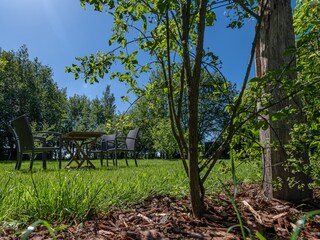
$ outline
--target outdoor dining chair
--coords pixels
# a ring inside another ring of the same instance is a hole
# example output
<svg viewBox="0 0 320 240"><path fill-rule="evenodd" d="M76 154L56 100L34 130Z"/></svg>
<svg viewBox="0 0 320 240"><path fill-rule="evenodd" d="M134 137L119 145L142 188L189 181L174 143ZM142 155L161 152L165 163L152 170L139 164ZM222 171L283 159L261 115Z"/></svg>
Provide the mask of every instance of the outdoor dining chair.
<svg viewBox="0 0 320 240"><path fill-rule="evenodd" d="M116 167L117 165L117 154L123 152L124 152L125 156L126 165L128 166L128 163L127 156L130 151L133 155L134 161L135 161L135 165L138 166L137 161L137 146L138 136L140 129L141 128L135 128L137 129L130 130L127 135L128 136L123 137L119 136L116 136L116 139L114 148L107 149L107 152L111 152L115 154L113 154L113 159L115 162Z"/></svg>
<svg viewBox="0 0 320 240"><path fill-rule="evenodd" d="M33 167L33 163L35 158L37 154L42 153L42 161L43 169L46 169L47 152L52 152L59 151L59 167L61 170L61 134L56 132L48 131L42 131L32 132L30 124L26 116L23 115L10 122L10 127L16 141L17 151L17 160L15 168L16 170L20 170L23 157L23 155L28 154L30 157L30 165L29 170L31 171ZM51 141L55 142L55 146L48 146L48 142L46 137L51 135Z"/></svg>
<svg viewBox="0 0 320 240"><path fill-rule="evenodd" d="M101 138L101 142L97 144L95 148L89 151L91 152L89 153L98 154L100 155L100 161L102 167L103 165L103 160L105 155L106 157L106 164L108 167L108 159L109 161L108 154L108 149L111 149L115 147L116 135L117 134L112 134L108 135L103 135ZM115 165L115 162L113 158L113 165Z"/></svg>

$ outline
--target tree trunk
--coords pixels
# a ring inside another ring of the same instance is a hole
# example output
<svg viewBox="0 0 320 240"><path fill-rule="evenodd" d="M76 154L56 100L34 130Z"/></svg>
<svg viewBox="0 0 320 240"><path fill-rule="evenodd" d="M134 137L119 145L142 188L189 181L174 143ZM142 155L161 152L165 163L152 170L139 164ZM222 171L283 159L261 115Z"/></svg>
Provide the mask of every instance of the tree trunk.
<svg viewBox="0 0 320 240"><path fill-rule="evenodd" d="M198 37L196 47L196 52L193 70L192 74L186 74L187 78L188 94L188 116L189 146L188 150L189 170L189 180L191 200L193 215L197 218L202 218L204 211L204 205L203 196L204 192L200 178L198 158L198 105L200 82L204 40L205 22L207 0L200 0L199 3L199 21L197 25ZM185 72L190 72L190 69L185 68ZM189 48L184 50L189 51ZM189 26L187 24L183 26ZM191 65L189 63L189 68Z"/></svg>
<svg viewBox="0 0 320 240"><path fill-rule="evenodd" d="M289 171L285 166L288 156L283 148L290 140L290 132L292 125L288 124L288 120L275 121L271 121L272 114L288 106L296 106L301 110L301 100L296 96L294 99L281 101L268 109L268 114L264 117L269 123L268 129L260 131L260 140L264 146L263 159L263 186L265 194L269 199L273 197L293 202L299 202L305 199L312 197L312 192L307 186L311 179L304 173L293 174L290 168ZM295 67L294 57L284 53L288 47L295 47L295 41L292 14L292 10L290 4L290 0L269 0L267 6L262 23L262 27L259 40L256 49L256 75L260 77L264 76L268 71L281 69L286 65L290 65L290 67ZM279 84L275 86L266 86L265 91L271 94L271 102L274 103L282 99L286 94ZM301 189L296 186L290 189L288 179L293 177L305 186ZM290 119L297 123L302 123L305 119L301 112ZM302 164L309 164L308 154L305 152L298 155L302 160ZM295 81L297 76L296 73L289 73L287 81ZM280 189L273 186L274 182L280 181L282 186ZM259 2L261 6L265 0ZM280 75L273 77L278 78Z"/></svg>
<svg viewBox="0 0 320 240"><path fill-rule="evenodd" d="M189 178L191 201L194 216L198 218L202 217L204 210L204 204L202 201L201 191L200 184L200 180L198 164L198 101L199 87L196 86L196 84L192 84L189 89L189 99L188 103L189 117L189 147L188 151L189 169Z"/></svg>

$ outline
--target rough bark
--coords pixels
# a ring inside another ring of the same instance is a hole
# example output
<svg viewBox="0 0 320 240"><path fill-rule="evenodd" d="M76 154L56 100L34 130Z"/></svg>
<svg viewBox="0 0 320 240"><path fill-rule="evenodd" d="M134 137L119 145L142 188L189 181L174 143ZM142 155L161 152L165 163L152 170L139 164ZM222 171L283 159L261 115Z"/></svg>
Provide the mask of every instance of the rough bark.
<svg viewBox="0 0 320 240"><path fill-rule="evenodd" d="M274 113L288 106L296 106L301 109L300 101L298 97L293 98L295 99L281 101L277 104L269 108L268 114L263 118L268 121L270 125L268 129L260 131L260 140L263 144L264 148L263 157L263 184L265 195L269 198L273 197L293 202L298 202L312 197L312 192L306 187L311 180L306 174L300 173L294 175L291 170L286 169L285 165L288 157L283 147L289 142L292 125L288 124L288 120L272 121L270 116ZM256 49L256 76L261 77L271 70L278 70L286 66L295 67L294 56L285 54L285 50L295 45L295 41L293 25L292 12L290 0L268 0L267 7L262 23L262 27L259 40ZM266 86L265 91L271 94L271 102L277 102L285 96L286 94L279 84L275 86ZM300 189L296 186L290 189L287 179L293 177L301 183L305 184L304 188ZM300 123L304 121L304 117L301 112L290 119L293 122ZM302 164L309 164L308 154L302 153L298 155L302 158ZM274 181L278 181L281 178L282 185L281 189L275 189L273 185ZM287 81L295 81L296 77L296 73L292 73L287 76ZM265 0L259 2L261 7ZM275 77L280 79L280 75Z"/></svg>

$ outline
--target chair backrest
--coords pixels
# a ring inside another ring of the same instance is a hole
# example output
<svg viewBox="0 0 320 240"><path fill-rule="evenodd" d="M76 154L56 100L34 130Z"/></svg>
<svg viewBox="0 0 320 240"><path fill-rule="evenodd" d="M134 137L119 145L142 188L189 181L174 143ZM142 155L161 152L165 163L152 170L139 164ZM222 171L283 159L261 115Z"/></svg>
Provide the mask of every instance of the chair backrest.
<svg viewBox="0 0 320 240"><path fill-rule="evenodd" d="M34 141L31 127L27 118L25 115L23 115L11 121L11 125L16 136L20 152L21 151L32 150L34 147Z"/></svg>
<svg viewBox="0 0 320 240"><path fill-rule="evenodd" d="M128 150L132 150L134 151L136 147L136 144L140 128L135 128L137 129L130 130L128 134L127 135L126 142L126 146Z"/></svg>
<svg viewBox="0 0 320 240"><path fill-rule="evenodd" d="M115 144L116 134L112 134L110 135L103 135L102 138L102 143L101 150L106 151L108 149L114 148L115 146Z"/></svg>

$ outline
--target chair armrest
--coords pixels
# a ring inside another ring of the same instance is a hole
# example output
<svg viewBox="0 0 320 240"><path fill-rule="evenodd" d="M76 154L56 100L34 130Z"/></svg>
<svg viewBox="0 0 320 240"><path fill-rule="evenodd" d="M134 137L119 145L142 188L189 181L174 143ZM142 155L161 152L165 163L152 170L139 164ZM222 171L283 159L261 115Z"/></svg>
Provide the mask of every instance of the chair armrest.
<svg viewBox="0 0 320 240"><path fill-rule="evenodd" d="M125 136L118 136L117 135L116 140L122 139L124 140L128 137Z"/></svg>
<svg viewBox="0 0 320 240"><path fill-rule="evenodd" d="M128 139L136 140L139 138L127 137L118 137L117 136L116 141L121 142L123 142Z"/></svg>

